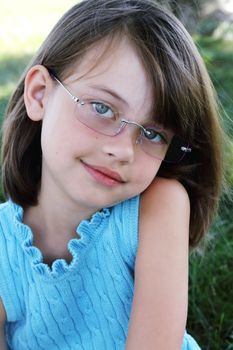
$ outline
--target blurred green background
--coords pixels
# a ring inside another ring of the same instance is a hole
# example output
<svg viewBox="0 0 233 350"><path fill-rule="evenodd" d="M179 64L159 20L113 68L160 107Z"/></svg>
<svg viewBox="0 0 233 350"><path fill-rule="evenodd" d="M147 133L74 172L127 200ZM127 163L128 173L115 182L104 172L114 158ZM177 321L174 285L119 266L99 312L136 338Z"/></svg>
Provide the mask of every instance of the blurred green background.
<svg viewBox="0 0 233 350"><path fill-rule="evenodd" d="M204 350L233 350L233 209L232 201L225 195L221 203L219 214L210 231L205 248L190 256L190 280L188 330L198 341ZM204 59L220 100L221 106L221 112L226 130L232 141L233 137L233 26L232 22L233 10L233 0L202 0L179 0L175 2L171 0L159 1L169 7L181 20L186 26L192 35ZM0 0L0 116L2 120L8 100L19 78L33 54L61 14L78 1L71 0L47 1L13 0ZM228 185L227 194L233 191L233 161L232 154L228 150L226 159L227 165L226 173ZM0 197L3 201L3 197L0 190ZM220 3L226 4L221 8Z"/></svg>

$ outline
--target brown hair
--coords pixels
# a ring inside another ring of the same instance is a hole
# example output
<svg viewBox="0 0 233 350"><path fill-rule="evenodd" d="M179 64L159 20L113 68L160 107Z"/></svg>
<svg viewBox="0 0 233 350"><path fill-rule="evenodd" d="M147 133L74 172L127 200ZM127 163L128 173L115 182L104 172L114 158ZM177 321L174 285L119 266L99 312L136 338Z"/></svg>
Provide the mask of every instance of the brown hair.
<svg viewBox="0 0 233 350"><path fill-rule="evenodd" d="M147 0L87 0L81 2L70 9L59 21L42 45L30 64L29 68L37 64L44 65L48 69L55 72L60 79L78 59L82 58L85 52L98 41L110 37L110 39L124 35L128 37L136 48L149 75L154 87L154 113L161 123L171 128L191 144L192 153L184 158L182 162L176 166L162 163L158 175L178 179L187 189L191 203L190 236L190 245L195 247L204 235L210 224L217 207L222 181L222 131L219 123L215 96L209 78L202 60L191 38L180 22L173 16L154 2ZM36 205L41 175L41 147L40 142L41 122L33 122L27 116L23 98L25 73L22 77L13 95L9 104L3 129L2 162L2 176L4 193L17 203L24 206Z"/></svg>

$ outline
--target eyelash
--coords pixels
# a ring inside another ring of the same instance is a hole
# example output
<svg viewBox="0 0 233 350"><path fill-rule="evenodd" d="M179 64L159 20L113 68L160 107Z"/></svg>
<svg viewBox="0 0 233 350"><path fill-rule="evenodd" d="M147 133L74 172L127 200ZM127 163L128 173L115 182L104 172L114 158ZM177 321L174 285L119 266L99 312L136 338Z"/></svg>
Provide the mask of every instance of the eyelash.
<svg viewBox="0 0 233 350"><path fill-rule="evenodd" d="M109 104L102 101L94 100L90 100L88 101L87 99L87 103L91 105L91 106L96 105L101 105L105 106L108 110L112 110L111 111L116 118L118 118L120 114L117 111L114 107Z"/></svg>
<svg viewBox="0 0 233 350"><path fill-rule="evenodd" d="M158 131L158 130L155 129L157 128L150 126L148 127L147 125L145 128L146 130L151 129L155 130L156 134L160 136L163 142L167 144L169 143L168 139L163 133ZM146 138L146 136L144 137L148 140L151 140L148 138Z"/></svg>

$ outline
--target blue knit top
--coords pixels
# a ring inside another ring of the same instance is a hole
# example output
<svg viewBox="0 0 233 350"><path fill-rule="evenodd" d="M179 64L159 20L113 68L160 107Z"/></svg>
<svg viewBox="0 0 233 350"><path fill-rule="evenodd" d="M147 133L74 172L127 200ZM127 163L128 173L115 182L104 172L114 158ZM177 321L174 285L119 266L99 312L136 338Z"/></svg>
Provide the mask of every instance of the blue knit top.
<svg viewBox="0 0 233 350"><path fill-rule="evenodd" d="M67 264L65 260L59 259L53 262L51 268L43 262L43 257L39 249L33 246L33 234L30 228L22 222L24 209L10 201L0 205L0 294L7 313L6 334L9 350L16 350L123 350L125 346L134 288L134 266L138 242L138 219L139 197L135 197L110 208L106 208L94 214L90 220L83 220L77 228L77 238L69 241L68 248L73 257L71 263ZM192 337L185 333L182 350L201 350Z"/></svg>

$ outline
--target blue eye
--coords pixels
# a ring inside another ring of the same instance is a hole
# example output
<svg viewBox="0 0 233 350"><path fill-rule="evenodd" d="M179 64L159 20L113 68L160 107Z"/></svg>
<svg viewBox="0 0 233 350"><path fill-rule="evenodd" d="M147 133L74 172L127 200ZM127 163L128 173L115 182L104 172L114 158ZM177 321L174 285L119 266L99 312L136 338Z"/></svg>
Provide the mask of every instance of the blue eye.
<svg viewBox="0 0 233 350"><path fill-rule="evenodd" d="M114 113L112 109L108 106L101 102L92 102L91 104L94 111L96 115L107 119L110 119L114 117Z"/></svg>
<svg viewBox="0 0 233 350"><path fill-rule="evenodd" d="M146 128L144 132L143 133L143 137L150 141L154 143L159 143L159 144L163 143L167 144L168 142L164 135L160 132L153 128Z"/></svg>

